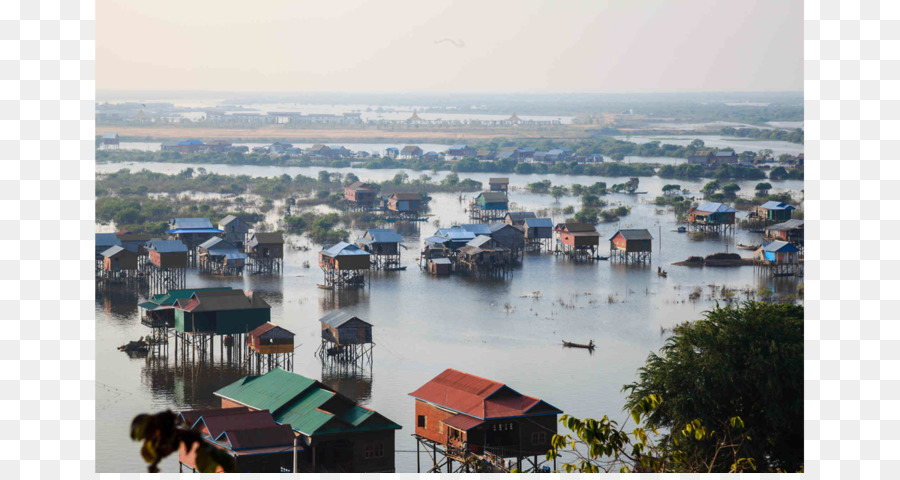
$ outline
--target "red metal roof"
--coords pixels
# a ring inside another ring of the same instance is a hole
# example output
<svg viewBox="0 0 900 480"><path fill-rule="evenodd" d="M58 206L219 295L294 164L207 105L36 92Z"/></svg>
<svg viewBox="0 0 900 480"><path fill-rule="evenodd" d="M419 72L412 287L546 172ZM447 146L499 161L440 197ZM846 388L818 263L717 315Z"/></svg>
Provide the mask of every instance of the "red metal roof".
<svg viewBox="0 0 900 480"><path fill-rule="evenodd" d="M540 403L550 407L545 413L562 413L557 409L536 398L520 394L504 384L452 369L448 369L409 395L421 400L480 419L511 417L528 414L528 410Z"/></svg>
<svg viewBox="0 0 900 480"><path fill-rule="evenodd" d="M463 431L467 431L484 423L482 420L463 414L458 414L443 421L444 424Z"/></svg>
<svg viewBox="0 0 900 480"><path fill-rule="evenodd" d="M263 334L276 327L276 325L270 322L266 322L266 323L255 329L249 332L249 336L258 336Z"/></svg>
<svg viewBox="0 0 900 480"><path fill-rule="evenodd" d="M180 412L180 416L184 419L185 427L190 428L194 425L199 418L203 416L210 418L217 416L240 414L251 411L248 407L234 407L232 408L219 408L213 409L191 410Z"/></svg>
<svg viewBox="0 0 900 480"><path fill-rule="evenodd" d="M211 438L218 438L225 431L278 426L267 409L259 411L252 411L241 414L216 416L201 416L199 421L205 425Z"/></svg>
<svg viewBox="0 0 900 480"><path fill-rule="evenodd" d="M291 425L276 425L271 427L240 429L226 429L224 433L230 443L232 450L240 450L264 448L283 446L293 446L294 434Z"/></svg>

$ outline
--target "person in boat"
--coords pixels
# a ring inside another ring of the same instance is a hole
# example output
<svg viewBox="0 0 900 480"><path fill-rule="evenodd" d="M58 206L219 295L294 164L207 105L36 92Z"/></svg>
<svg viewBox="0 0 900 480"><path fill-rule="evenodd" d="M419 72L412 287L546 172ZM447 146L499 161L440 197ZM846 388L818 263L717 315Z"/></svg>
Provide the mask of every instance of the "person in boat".
<svg viewBox="0 0 900 480"><path fill-rule="evenodd" d="M661 268L661 266L658 266L658 273L660 274L662 273Z"/></svg>
<svg viewBox="0 0 900 480"><path fill-rule="evenodd" d="M592 339L591 339L589 343L589 348L594 348L594 343Z"/></svg>

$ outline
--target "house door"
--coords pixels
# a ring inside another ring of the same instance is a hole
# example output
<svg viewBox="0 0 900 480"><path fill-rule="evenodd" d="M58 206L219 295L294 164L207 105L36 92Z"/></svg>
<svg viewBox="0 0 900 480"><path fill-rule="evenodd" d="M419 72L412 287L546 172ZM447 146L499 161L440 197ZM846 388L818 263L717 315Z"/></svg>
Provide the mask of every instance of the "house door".
<svg viewBox="0 0 900 480"><path fill-rule="evenodd" d="M364 327L357 327L357 342L360 343L366 343L366 328Z"/></svg>

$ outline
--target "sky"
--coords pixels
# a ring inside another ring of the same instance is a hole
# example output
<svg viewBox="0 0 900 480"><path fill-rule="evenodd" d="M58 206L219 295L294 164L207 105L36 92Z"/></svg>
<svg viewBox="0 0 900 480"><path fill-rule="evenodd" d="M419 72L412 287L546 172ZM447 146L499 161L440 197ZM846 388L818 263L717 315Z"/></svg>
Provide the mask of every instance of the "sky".
<svg viewBox="0 0 900 480"><path fill-rule="evenodd" d="M801 91L803 87L802 1L796 0L723 1L719 0L380 0L256 0L96 0L97 90L171 90L285 92L586 92L610 93L683 92Z"/></svg>

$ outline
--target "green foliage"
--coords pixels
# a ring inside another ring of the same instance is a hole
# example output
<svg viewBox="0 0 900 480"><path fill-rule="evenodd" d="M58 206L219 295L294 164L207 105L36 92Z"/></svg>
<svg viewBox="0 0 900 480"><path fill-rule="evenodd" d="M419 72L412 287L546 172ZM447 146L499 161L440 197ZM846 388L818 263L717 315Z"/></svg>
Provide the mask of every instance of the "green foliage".
<svg viewBox="0 0 900 480"><path fill-rule="evenodd" d="M770 129L744 128L725 127L719 132L723 135L733 137L739 137L761 139L767 140L784 141L802 144L804 143L804 131L800 128L792 130Z"/></svg>
<svg viewBox="0 0 900 480"><path fill-rule="evenodd" d="M547 455L548 461L560 456L563 451L575 457L575 461L562 464L561 470L568 473L608 473L612 472L629 473L672 473L681 472L700 473L723 472L733 473L755 471L755 460L739 456L740 446L750 438L744 432L744 423L740 417L732 417L712 429L697 418L678 426L668 435L662 435L654 428L646 426L646 418L666 402L658 395L647 395L630 408L630 418L636 426L630 431L626 430L627 419L622 425L605 415L599 420L588 418L583 420L565 414L559 419L572 433L564 435L554 435L551 441L551 448ZM699 441L715 446L712 454L699 454L688 446Z"/></svg>
<svg viewBox="0 0 900 480"><path fill-rule="evenodd" d="M756 195L761 196L768 195L769 190L773 187L769 182L759 182L755 187Z"/></svg>
<svg viewBox="0 0 900 480"><path fill-rule="evenodd" d="M713 180L704 185L701 190L707 198L708 197L717 191L721 188L719 183L717 180Z"/></svg>
<svg viewBox="0 0 900 480"><path fill-rule="evenodd" d="M537 182L527 184L527 189L532 193L548 193L552 183L548 180L544 180Z"/></svg>
<svg viewBox="0 0 900 480"><path fill-rule="evenodd" d="M557 201L564 196L568 194L568 189L563 186L556 185L551 187L550 191L550 195Z"/></svg>
<svg viewBox="0 0 900 480"><path fill-rule="evenodd" d="M736 415L746 422L748 438L736 453L740 458L753 458L761 472L796 471L802 467L803 457L803 306L748 302L738 306L731 305L706 312L705 319L677 326L658 354L652 353L639 371L639 380L623 388L628 393L627 408L634 408L648 395L658 395L666 400L644 420L650 428L677 428L699 419L703 425L720 427ZM681 444L686 453L710 458L715 448L710 442L698 441ZM729 461L715 461L714 471L728 471Z"/></svg>
<svg viewBox="0 0 900 480"><path fill-rule="evenodd" d="M585 207L575 213L574 218L577 222L595 224L598 222L598 209L589 207Z"/></svg>

